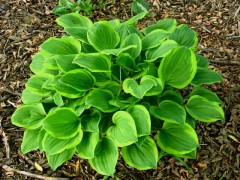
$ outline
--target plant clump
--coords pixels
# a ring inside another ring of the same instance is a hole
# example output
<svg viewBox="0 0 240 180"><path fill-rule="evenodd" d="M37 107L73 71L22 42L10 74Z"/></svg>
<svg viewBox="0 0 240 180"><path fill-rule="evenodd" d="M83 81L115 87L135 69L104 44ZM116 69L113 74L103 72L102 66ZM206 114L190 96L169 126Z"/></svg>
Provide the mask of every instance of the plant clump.
<svg viewBox="0 0 240 180"><path fill-rule="evenodd" d="M93 169L102 175L113 176L120 152L124 160L129 166L141 170L156 168L158 160L163 156L169 155L178 158L196 158L196 152L199 145L197 134L194 129L197 121L208 122L214 122L218 120L224 120L224 113L221 107L222 102L215 93L200 86L204 84L211 84L222 81L222 77L215 71L208 69L208 60L201 55L196 54L196 47L198 40L195 32L186 25L178 25L175 19L166 18L140 31L134 24L145 16L147 12L142 12L122 23L117 19L109 21L99 21L94 23L88 18L76 13L67 14L59 17L56 21L68 35L60 38L52 37L43 42L40 51L34 55L30 68L34 74L30 77L22 94L23 103L14 113L12 117L12 123L17 126L25 128L21 149L24 154L37 149L46 154L49 164L53 170L72 157L75 153L81 158L88 160ZM181 90L188 87L192 91L186 96L181 95Z"/></svg>

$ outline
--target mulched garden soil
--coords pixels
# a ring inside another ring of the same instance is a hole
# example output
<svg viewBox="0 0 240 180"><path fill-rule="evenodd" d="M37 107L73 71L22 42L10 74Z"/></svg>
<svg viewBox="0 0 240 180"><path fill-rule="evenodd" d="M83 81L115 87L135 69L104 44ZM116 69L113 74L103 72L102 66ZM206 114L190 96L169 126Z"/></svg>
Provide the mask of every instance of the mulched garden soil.
<svg viewBox="0 0 240 180"><path fill-rule="evenodd" d="M224 122L208 123L198 123L196 129L199 136L200 145L196 160L184 160L189 167L189 171L179 162L173 158L169 157L164 157L159 161L157 169L145 171L139 171L128 166L120 159L117 165L116 177L120 179L196 179L240 179L240 66L240 4L238 0L184 0L180 1L174 0L170 1L162 0L148 0L152 7L150 15L146 18L138 23L139 28L142 28L166 17L176 18L179 24L186 23L197 32L199 39L199 53L208 58L211 63L210 68L215 70L222 74L224 81L207 87L218 94L221 99L224 103L223 107L227 118ZM51 13L58 1L42 0L0 0L0 179L44 179L44 177L76 179L101 179L104 177L97 173L89 166L88 162L75 156L56 170L52 171L47 163L46 158L44 154L36 151L23 155L20 151L21 142L24 129L16 127L11 124L11 116L14 111L21 103L20 96L25 83L30 76L29 64L31 63L31 56L39 50L39 45L49 37L53 36L60 37L63 33L63 29L54 22L56 17ZM89 17L94 21L118 18L122 20L126 19L132 16L130 8L131 1L123 1L110 2L104 7L95 9Z"/></svg>

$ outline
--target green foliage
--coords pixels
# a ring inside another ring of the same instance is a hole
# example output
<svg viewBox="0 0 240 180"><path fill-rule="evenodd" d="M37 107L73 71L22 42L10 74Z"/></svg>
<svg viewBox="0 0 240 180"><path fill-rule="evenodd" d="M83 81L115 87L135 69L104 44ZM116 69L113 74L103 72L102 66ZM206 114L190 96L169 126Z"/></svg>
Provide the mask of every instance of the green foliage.
<svg viewBox="0 0 240 180"><path fill-rule="evenodd" d="M59 0L58 5L53 11L53 14L60 15L62 15L73 12L79 13L81 11L85 13L86 15L90 15L92 12L93 8L94 8L92 3L91 0L76 0L78 1L72 0Z"/></svg>
<svg viewBox="0 0 240 180"><path fill-rule="evenodd" d="M218 120L224 120L224 113L221 107L221 101L216 94L200 86L204 84L210 84L221 81L222 77L215 71L208 69L208 60L195 52L197 41L196 33L185 25L177 26L174 19L161 20L141 31L136 28L134 24L146 15L145 11L124 22L117 20L92 23L90 19L76 13L66 14L56 19L57 23L62 26L69 36L60 38L50 38L41 45L41 50L33 58L30 68L34 74L28 81L22 95L22 100L24 104L15 111L12 117L12 124L26 129L24 135L21 149L24 154L37 149L46 153L49 164L54 170L63 163L72 157L75 152L80 157L88 160L91 165L98 173L109 176L114 175L120 149L123 158L128 165L140 170L156 168L158 160L164 155L171 155L177 158L195 158L197 149L199 145L197 135L194 129L197 120L204 122L214 122ZM180 90L187 87L193 89L187 96L183 96Z"/></svg>

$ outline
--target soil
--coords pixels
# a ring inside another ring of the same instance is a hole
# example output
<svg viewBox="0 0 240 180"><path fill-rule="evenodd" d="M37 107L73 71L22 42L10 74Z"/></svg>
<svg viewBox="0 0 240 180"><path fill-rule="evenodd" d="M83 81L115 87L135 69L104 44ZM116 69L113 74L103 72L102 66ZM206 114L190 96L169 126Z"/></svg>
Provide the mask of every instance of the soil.
<svg viewBox="0 0 240 180"><path fill-rule="evenodd" d="M142 28L166 17L176 18L179 24L186 23L197 32L199 39L199 53L208 58L211 64L210 68L216 70L224 77L224 81L207 87L216 92L224 103L223 107L226 115L225 122L207 123L198 123L196 128L200 143L196 160L184 160L189 169L181 163L173 158L169 157L165 157L159 161L157 169L145 171L139 171L128 166L120 159L117 165L116 177L120 179L228 179L240 179L240 66L240 4L238 0L193 0L189 1L181 0L149 0L151 7L150 13L148 17L138 23L138 27ZM51 170L48 165L44 154L36 151L23 155L20 151L21 142L24 129L16 127L11 124L11 116L14 111L21 103L20 96L25 83L31 74L29 67L31 60L31 56L35 54L39 49L39 45L49 37L53 36L57 37L63 35L63 29L55 23L56 16L52 14L52 10L56 5L58 1L42 0L16 0L10 1L4 0L0 0L0 179L52 179L47 177L57 178L80 179L101 179L104 177L97 173L89 166L88 162L75 156L69 161L65 163L55 171ZM122 20L126 19L132 16L130 8L131 1L121 0L115 2L109 1L106 6L100 8L96 8L90 16L93 21L118 18Z"/></svg>

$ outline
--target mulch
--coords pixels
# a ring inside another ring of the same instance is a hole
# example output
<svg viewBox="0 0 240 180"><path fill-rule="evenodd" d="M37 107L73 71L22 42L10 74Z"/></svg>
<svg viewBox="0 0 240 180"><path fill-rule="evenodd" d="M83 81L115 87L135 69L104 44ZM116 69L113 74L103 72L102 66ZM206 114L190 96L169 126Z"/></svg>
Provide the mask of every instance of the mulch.
<svg viewBox="0 0 240 180"><path fill-rule="evenodd" d="M159 161L157 169L145 171L139 171L128 166L120 159L117 165L117 171L116 176L120 179L228 179L240 179L240 58L240 4L238 0L193 0L189 1L181 0L148 0L152 7L148 17L138 23L138 27L142 28L166 17L176 18L179 24L186 23L197 32L199 39L199 53L208 58L211 64L210 68L215 70L222 74L224 81L207 87L218 94L223 101L226 118L225 122L207 123L198 123L196 129L199 137L200 145L196 160L184 160L189 167L188 171L184 165L173 158L169 157L164 157ZM53 36L57 37L63 35L63 29L54 22L56 17L51 13L58 1L42 0L16 0L10 1L4 0L0 0L0 179L48 179L45 177L76 179L102 179L103 177L94 171L89 165L87 161L80 159L76 156L64 164L55 171L51 170L48 165L44 154L36 151L23 155L20 150L21 142L24 129L16 127L11 124L11 116L14 111L21 103L20 97L25 83L31 74L29 67L31 60L31 56L35 54L39 49L39 45L49 37ZM110 0L105 7L98 8L94 10L90 17L94 21L118 18L122 20L132 16L130 9L131 1L123 0L114 2Z"/></svg>

